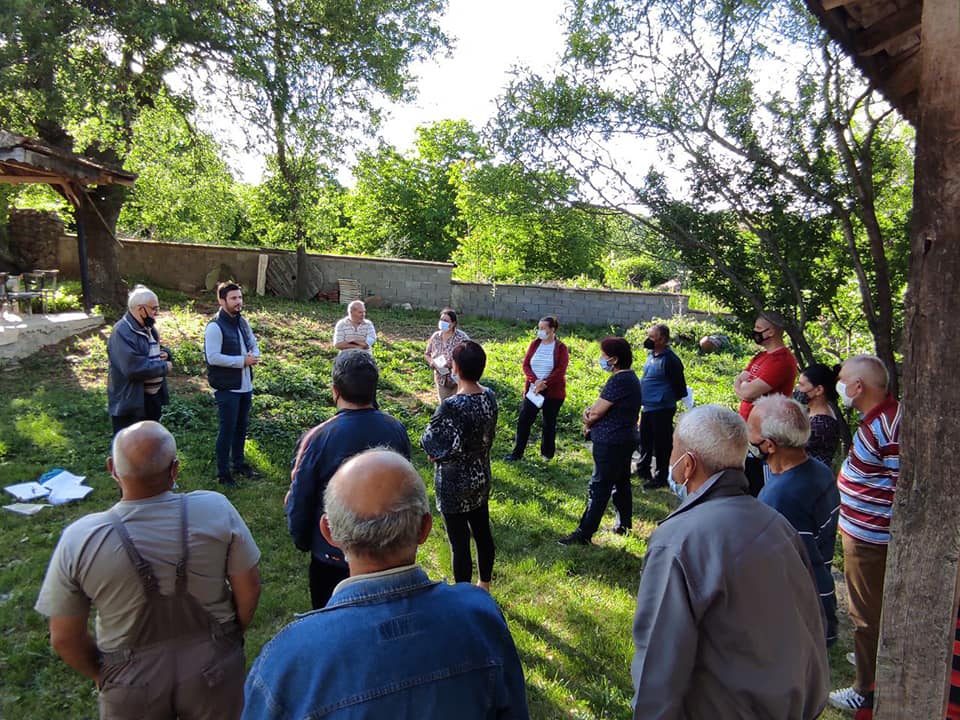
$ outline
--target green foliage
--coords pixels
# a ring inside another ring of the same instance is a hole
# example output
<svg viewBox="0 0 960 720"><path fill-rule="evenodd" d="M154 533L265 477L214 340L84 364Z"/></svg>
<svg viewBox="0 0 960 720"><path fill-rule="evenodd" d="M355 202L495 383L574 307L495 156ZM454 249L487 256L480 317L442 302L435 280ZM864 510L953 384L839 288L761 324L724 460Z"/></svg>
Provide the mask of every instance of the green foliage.
<svg viewBox="0 0 960 720"><path fill-rule="evenodd" d="M610 253L605 264L604 273L604 283L607 287L631 289L655 287L675 277L679 268L673 263L666 263L661 260L645 255L622 256L616 253Z"/></svg>
<svg viewBox="0 0 960 720"><path fill-rule="evenodd" d="M121 230L131 234L161 240L183 240L206 243L229 243L238 240L241 210L230 171L221 157L221 149L211 136L190 126L181 112L168 97L158 97L153 107L142 112L134 128L132 147L125 164L126 169L139 174L136 184L120 215L118 225Z"/></svg>
<svg viewBox="0 0 960 720"><path fill-rule="evenodd" d="M498 549L492 591L509 624L524 666L531 718L626 718L632 693L629 669L633 650L630 633L641 562L649 535L677 503L666 490L634 493L635 531L625 538L601 531L588 548L561 548L554 540L572 529L582 512L592 465L589 448L578 432L581 409L594 401L606 377L596 365L597 343L607 329L565 325L560 332L571 351L567 399L560 412L557 456L549 464L538 459L533 446L522 463L508 464L498 460L511 448L522 387L520 363L533 327L465 316L463 327L486 347L488 362L483 382L496 389L501 415L493 453L492 523ZM0 515L0 544L11 549L0 568L0 625L17 631L0 633L0 716L20 718L96 718L96 690L50 651L46 621L32 609L52 551L65 525L88 513L106 510L118 499L116 484L103 468L111 433L105 398L106 332L67 342L62 352L39 354L13 372L0 372L0 484L29 480L56 465L86 476L94 491L84 502L48 508L35 517ZM286 530L281 500L289 484L289 464L298 435L334 412L326 388L336 352L324 342L306 348L304 338L328 337L343 308L331 303L302 304L276 298L256 298L245 310L261 341L265 360L255 378L256 393L246 455L262 475L226 492L249 526L262 552L263 595L244 647L249 665L266 641L309 605L306 556L294 548ZM181 491L216 489L214 447L217 428L216 407L202 374L199 349L210 306L205 301L162 290L159 332L178 360L163 421L177 436ZM408 427L417 467L433 496L433 468L418 447L419 436L436 404L430 371L422 362L423 343L436 326L434 313L377 310L373 318L382 336L374 351L382 372L378 403ZM722 326L681 318L666 318L697 400L733 404L732 380L752 352L737 335L730 351L699 357L694 344L700 335L726 331ZM439 521L417 556L432 578L450 577L449 547ZM842 660L851 643L845 634L831 654L834 686L849 684L852 669ZM636 343L640 330L632 328L626 336ZM842 717L827 711L826 720Z"/></svg>

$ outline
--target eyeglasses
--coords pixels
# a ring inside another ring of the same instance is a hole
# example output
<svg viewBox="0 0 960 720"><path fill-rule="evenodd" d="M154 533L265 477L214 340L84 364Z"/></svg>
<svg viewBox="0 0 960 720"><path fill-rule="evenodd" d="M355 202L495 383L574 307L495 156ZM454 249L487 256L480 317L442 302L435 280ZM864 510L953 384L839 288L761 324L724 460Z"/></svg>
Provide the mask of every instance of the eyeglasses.
<svg viewBox="0 0 960 720"><path fill-rule="evenodd" d="M161 306L157 305L147 305L143 307L145 307L152 312L159 312Z"/></svg>

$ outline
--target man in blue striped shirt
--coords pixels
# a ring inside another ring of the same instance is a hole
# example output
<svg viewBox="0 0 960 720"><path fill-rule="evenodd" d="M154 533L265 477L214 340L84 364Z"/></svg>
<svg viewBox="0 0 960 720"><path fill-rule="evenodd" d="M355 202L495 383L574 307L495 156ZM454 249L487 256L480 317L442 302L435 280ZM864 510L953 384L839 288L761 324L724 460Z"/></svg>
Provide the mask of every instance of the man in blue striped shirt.
<svg viewBox="0 0 960 720"><path fill-rule="evenodd" d="M782 514L797 531L809 555L826 620L826 640L828 647L837 641L836 594L831 570L838 524L840 497L831 469L807 455L805 448L810 432L808 414L798 402L775 393L756 400L747 424L749 441L765 456L765 483L757 498Z"/></svg>

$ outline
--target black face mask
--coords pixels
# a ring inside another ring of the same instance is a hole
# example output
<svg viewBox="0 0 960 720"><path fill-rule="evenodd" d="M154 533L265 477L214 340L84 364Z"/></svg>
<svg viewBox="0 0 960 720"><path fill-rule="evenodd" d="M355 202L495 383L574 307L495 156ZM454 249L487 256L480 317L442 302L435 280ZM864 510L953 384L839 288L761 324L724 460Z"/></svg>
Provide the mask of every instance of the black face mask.
<svg viewBox="0 0 960 720"><path fill-rule="evenodd" d="M655 348L655 344L653 340L649 338L646 338L643 343L643 347L648 350L652 350Z"/></svg>
<svg viewBox="0 0 960 720"><path fill-rule="evenodd" d="M808 394L795 388L792 395L793 399L803 405L809 405L809 399Z"/></svg>
<svg viewBox="0 0 960 720"><path fill-rule="evenodd" d="M143 319L143 325L148 328L152 327L156 324L155 318L147 314Z"/></svg>
<svg viewBox="0 0 960 720"><path fill-rule="evenodd" d="M763 332L753 330L751 334L751 337L754 342L759 345L762 345L763 341L765 340Z"/></svg>
<svg viewBox="0 0 960 720"><path fill-rule="evenodd" d="M761 450L759 445L751 443L751 444L756 450L760 459L763 461L767 460L769 454Z"/></svg>

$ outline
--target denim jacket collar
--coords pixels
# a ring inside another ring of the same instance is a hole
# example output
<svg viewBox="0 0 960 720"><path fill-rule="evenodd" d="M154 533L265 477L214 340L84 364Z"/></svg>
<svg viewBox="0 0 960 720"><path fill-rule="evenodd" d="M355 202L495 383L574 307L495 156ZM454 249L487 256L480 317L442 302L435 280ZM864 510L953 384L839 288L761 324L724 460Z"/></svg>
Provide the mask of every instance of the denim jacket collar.
<svg viewBox="0 0 960 720"><path fill-rule="evenodd" d="M368 577L359 577L344 586L338 587L325 608L316 612L331 610L339 607L360 605L383 601L394 597L429 588L439 584L439 581L432 581L418 564L403 571L385 574L375 573Z"/></svg>

